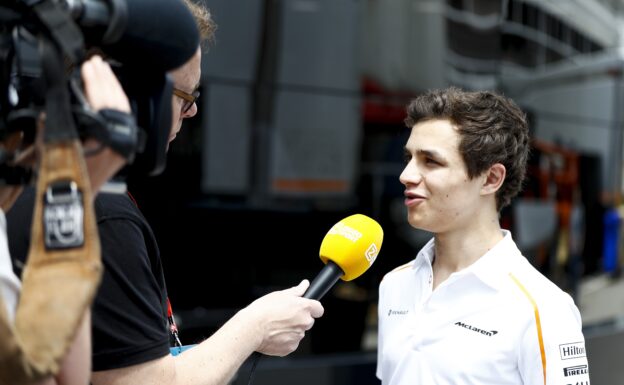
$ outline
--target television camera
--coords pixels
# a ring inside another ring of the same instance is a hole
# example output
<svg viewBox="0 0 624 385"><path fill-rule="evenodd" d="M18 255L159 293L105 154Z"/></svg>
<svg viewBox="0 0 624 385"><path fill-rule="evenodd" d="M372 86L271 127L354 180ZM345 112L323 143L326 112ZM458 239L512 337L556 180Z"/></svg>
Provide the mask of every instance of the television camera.
<svg viewBox="0 0 624 385"><path fill-rule="evenodd" d="M168 71L181 65L192 56L199 44L197 28L191 14L182 2L173 0L3 0L0 6L0 142L17 133L22 137L21 145L33 143L36 123L44 111L46 118L45 137L52 141L77 135L82 138L92 136L121 154L132 164L130 169L135 172L153 175L162 171L165 165L165 153L170 128L172 84L167 75ZM93 51L103 54L111 64L130 101L136 124L110 124L105 117L90 110L82 93L79 71L80 65ZM22 184L30 178L31 170L11 165L15 153L5 147L0 149L0 184Z"/></svg>

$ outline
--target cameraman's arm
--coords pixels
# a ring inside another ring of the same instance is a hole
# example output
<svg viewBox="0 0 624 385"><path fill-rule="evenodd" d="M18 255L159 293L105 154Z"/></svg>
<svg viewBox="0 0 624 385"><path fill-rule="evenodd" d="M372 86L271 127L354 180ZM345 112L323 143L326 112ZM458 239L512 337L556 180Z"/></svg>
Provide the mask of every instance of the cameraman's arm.
<svg viewBox="0 0 624 385"><path fill-rule="evenodd" d="M83 385L88 383L91 373L91 339L90 335L91 331L90 312L88 309L80 325L76 336L67 354L64 358L59 373L55 378L56 382L51 382L51 384L66 385Z"/></svg>
<svg viewBox="0 0 624 385"><path fill-rule="evenodd" d="M92 109L96 111L104 109L112 109L130 113L130 105L127 97L109 65L98 56L94 56L82 65L81 72L84 84L85 92L88 101ZM119 170L125 163L125 159L107 146L103 150L94 155L88 156L85 158L94 193ZM83 146L86 151L97 148L101 145L96 139L86 139Z"/></svg>

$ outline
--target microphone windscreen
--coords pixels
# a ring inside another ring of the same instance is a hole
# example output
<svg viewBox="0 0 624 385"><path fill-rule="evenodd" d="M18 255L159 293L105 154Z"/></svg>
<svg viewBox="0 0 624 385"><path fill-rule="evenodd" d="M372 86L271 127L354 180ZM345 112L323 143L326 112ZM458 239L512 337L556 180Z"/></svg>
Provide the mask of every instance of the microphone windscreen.
<svg viewBox="0 0 624 385"><path fill-rule="evenodd" d="M379 224L371 218L361 214L356 214L348 217L335 224L327 233L322 242L320 249L320 259L326 264L330 260L340 267L345 274L340 278L345 281L349 281L358 277L366 271L374 262L380 250L383 239L383 230Z"/></svg>
<svg viewBox="0 0 624 385"><path fill-rule="evenodd" d="M199 46L199 34L197 24L191 12L182 0L125 0L127 4L127 24L124 32L118 41L102 47L103 51L125 65L138 68L147 71L159 72L172 70L187 62L193 55Z"/></svg>

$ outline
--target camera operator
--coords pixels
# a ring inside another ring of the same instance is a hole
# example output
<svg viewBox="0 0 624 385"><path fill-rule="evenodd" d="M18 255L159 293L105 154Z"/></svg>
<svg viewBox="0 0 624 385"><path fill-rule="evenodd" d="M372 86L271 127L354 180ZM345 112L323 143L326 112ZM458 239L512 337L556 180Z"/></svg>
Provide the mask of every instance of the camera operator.
<svg viewBox="0 0 624 385"><path fill-rule="evenodd" d="M99 56L95 56L83 63L81 70L85 94L91 108L96 112L105 109L115 110L130 113L130 107L128 99L108 64L103 61ZM0 311L9 322L13 322L17 306L20 289L20 282L13 272L7 246L5 212L10 209L22 186L18 185L8 186L0 186L0 302L4 301L4 306L0 306ZM90 326L90 313L88 309L84 315L68 351L64 357L57 375L37 382L41 384L85 385L89 380L91 363L89 359L91 349ZM92 190L95 192L125 164L125 159L110 148L106 147L86 160ZM42 119L39 126L35 147L24 151L22 156L15 161L20 165L31 167L36 160L37 152L41 150L41 140L45 124ZM84 145L85 150L95 147L100 147L100 143L90 138ZM12 143L3 143L5 147L15 145Z"/></svg>
<svg viewBox="0 0 624 385"><path fill-rule="evenodd" d="M101 193L95 203L105 271L93 306L93 370L92 381L93 385L154 384L225 384L230 380L243 362L255 351L271 355L285 356L295 350L306 332L323 312L323 307L318 301L301 298L308 285L307 280L287 290L273 292L256 300L236 314L209 338L193 348L175 356L171 354L170 345L180 345L167 294L157 242L150 227L129 194L111 194ZM184 120L197 114L196 98L200 79L201 47L189 62L170 73L175 88L172 100L173 118L169 141L174 140ZM24 194L8 214L12 254L21 260L25 257L28 241L29 213L32 208L32 194ZM206 8L186 0L195 18L204 41L212 37L214 25Z"/></svg>

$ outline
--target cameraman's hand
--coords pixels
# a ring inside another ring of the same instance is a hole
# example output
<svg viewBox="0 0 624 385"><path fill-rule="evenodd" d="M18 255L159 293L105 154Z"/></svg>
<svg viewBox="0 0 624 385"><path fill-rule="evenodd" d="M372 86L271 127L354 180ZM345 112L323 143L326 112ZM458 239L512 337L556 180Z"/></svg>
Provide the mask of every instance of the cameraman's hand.
<svg viewBox="0 0 624 385"><path fill-rule="evenodd" d="M118 80L112 71L109 64L103 60L100 56L96 55L84 62L81 68L81 73L84 84L85 94L90 105L96 112L102 109L113 109L129 113L131 112L129 101Z"/></svg>
<svg viewBox="0 0 624 385"><path fill-rule="evenodd" d="M285 356L296 350L306 331L312 328L315 318L321 317L324 311L323 307L319 301L301 297L309 286L309 282L305 279L297 286L285 290L272 292L258 299L241 311L249 317L250 327L257 327L257 335L260 339L257 350L264 354L276 356Z"/></svg>
<svg viewBox="0 0 624 385"><path fill-rule="evenodd" d="M96 55L83 63L81 71L86 97L93 110L98 111L102 109L113 109L128 113L131 112L129 101L120 84L109 65L101 57ZM107 147L93 155L85 158L94 193L119 170L125 164L126 159L111 149ZM84 141L83 146L86 151L102 146L97 140L90 138Z"/></svg>

